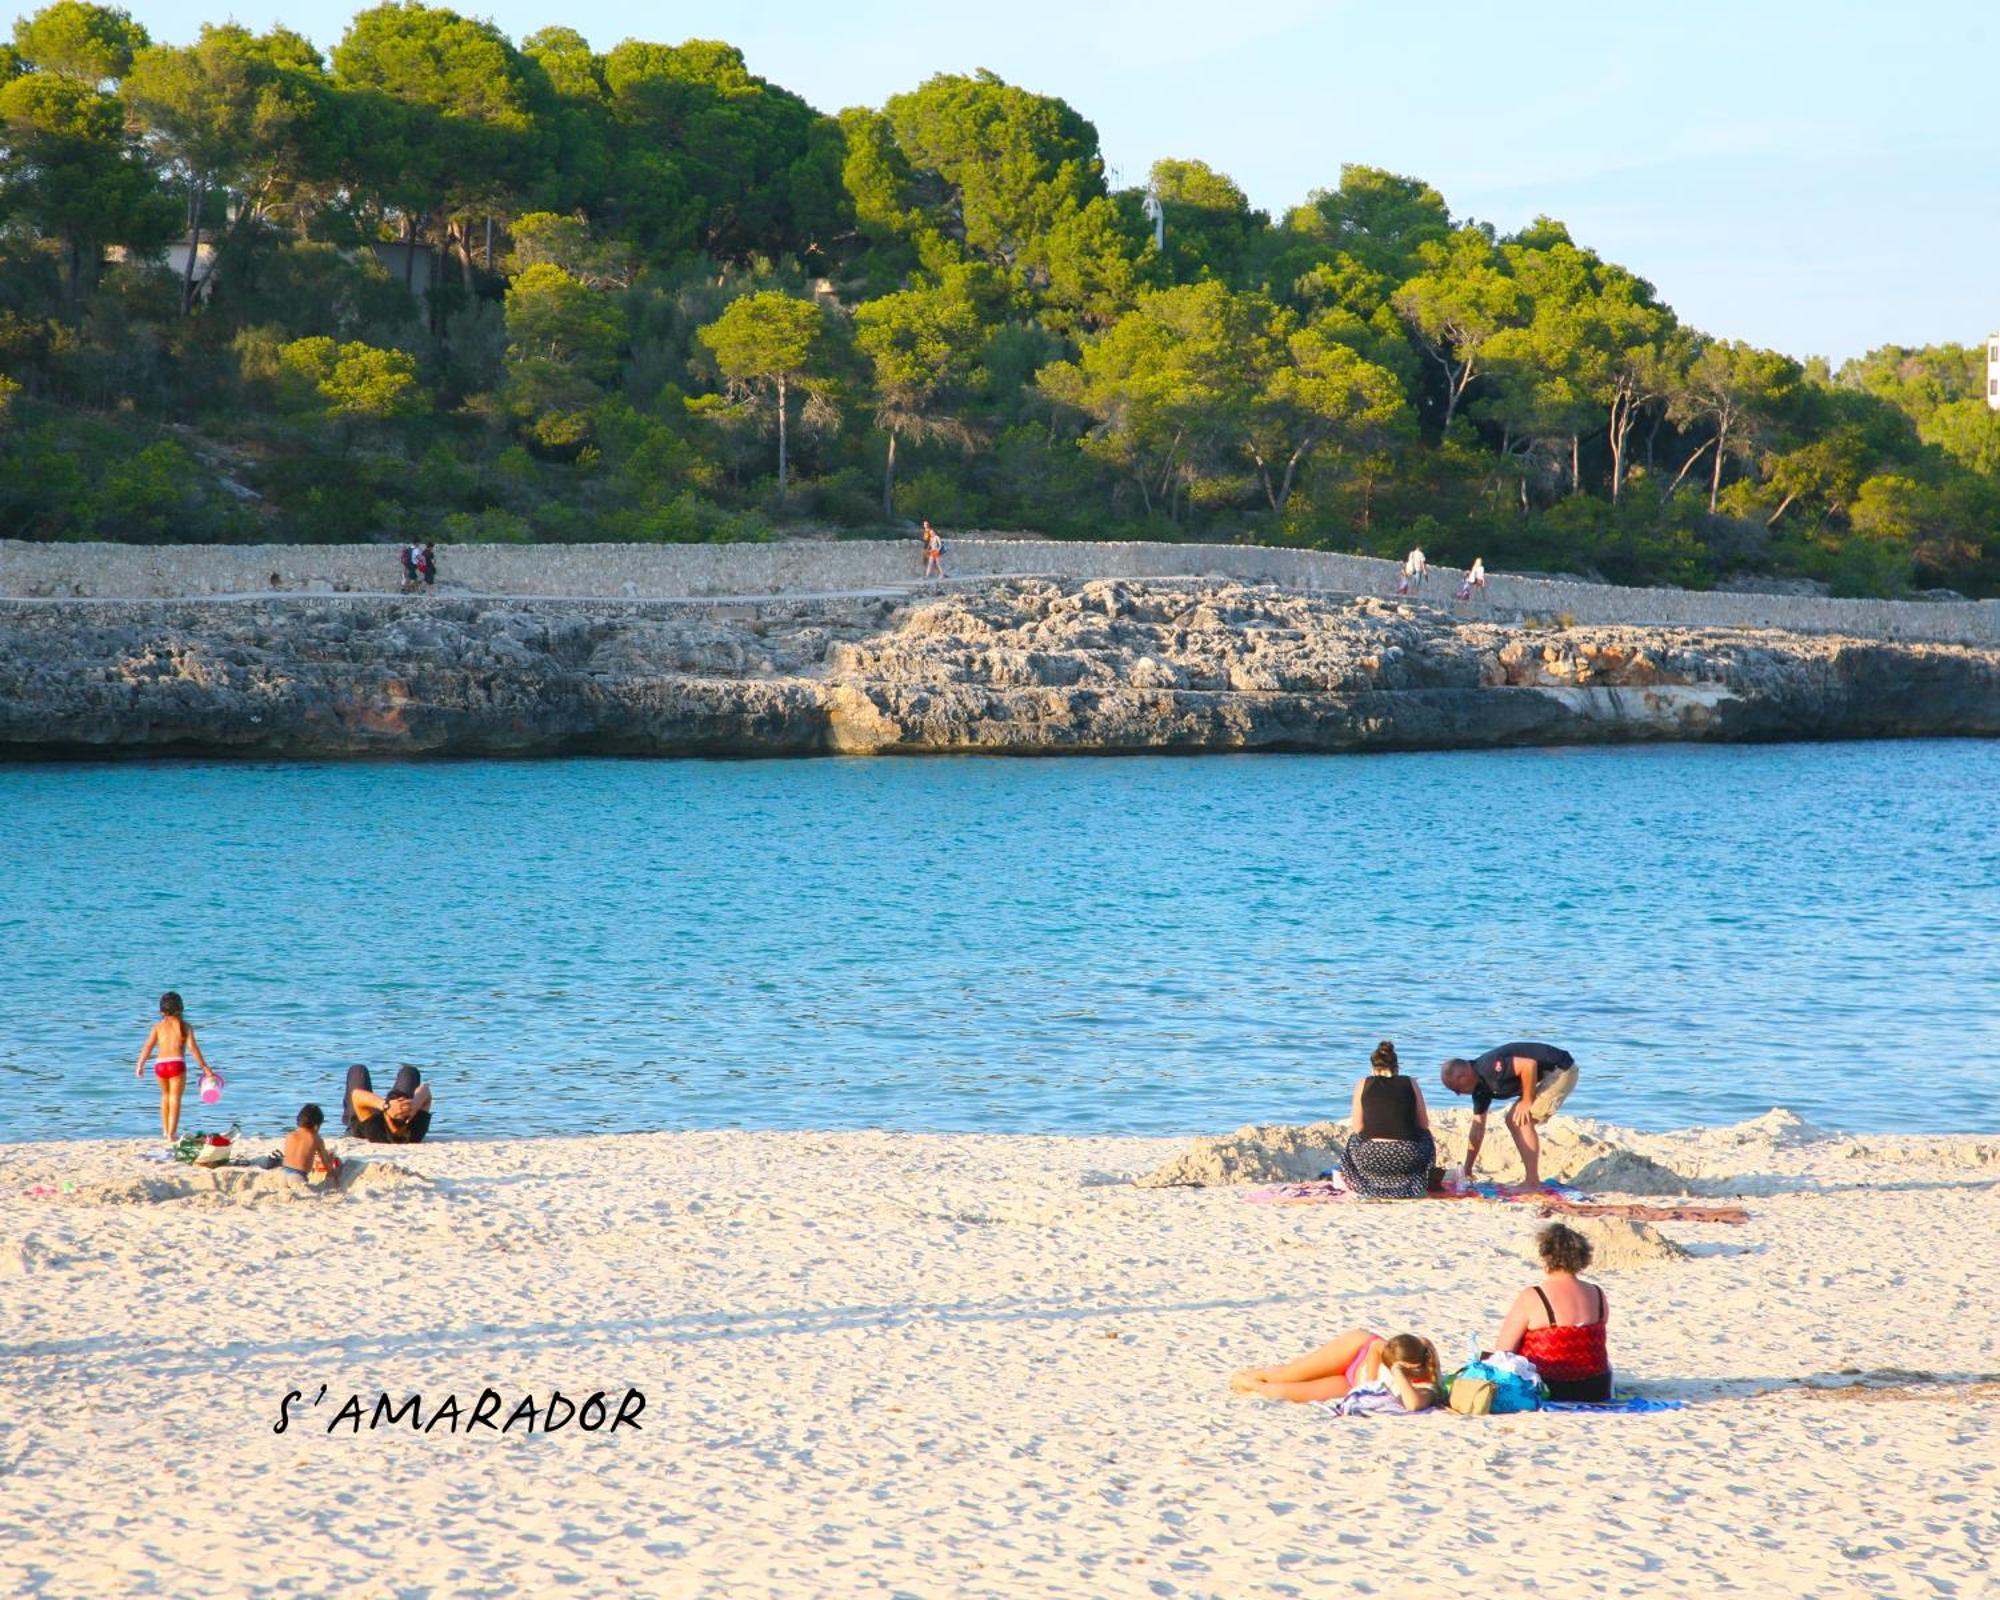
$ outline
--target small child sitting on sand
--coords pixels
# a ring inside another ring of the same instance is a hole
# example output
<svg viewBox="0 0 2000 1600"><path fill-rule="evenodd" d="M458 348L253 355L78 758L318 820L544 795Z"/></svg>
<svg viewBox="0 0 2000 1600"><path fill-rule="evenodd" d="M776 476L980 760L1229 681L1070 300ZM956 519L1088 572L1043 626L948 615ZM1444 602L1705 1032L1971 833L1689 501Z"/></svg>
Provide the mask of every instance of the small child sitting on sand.
<svg viewBox="0 0 2000 1600"><path fill-rule="evenodd" d="M310 1171L316 1165L331 1178L338 1173L341 1163L328 1149L319 1132L323 1122L323 1112L317 1103L306 1103L299 1111L295 1128L286 1137L282 1145L281 1163L286 1182L301 1187L308 1185Z"/></svg>
<svg viewBox="0 0 2000 1600"><path fill-rule="evenodd" d="M1419 1412L1438 1404L1439 1358L1432 1343L1408 1332L1387 1339L1366 1329L1352 1329L1337 1336L1333 1341L1287 1364L1242 1370L1231 1379L1231 1392L1297 1402L1337 1400L1365 1385L1381 1382L1406 1411Z"/></svg>

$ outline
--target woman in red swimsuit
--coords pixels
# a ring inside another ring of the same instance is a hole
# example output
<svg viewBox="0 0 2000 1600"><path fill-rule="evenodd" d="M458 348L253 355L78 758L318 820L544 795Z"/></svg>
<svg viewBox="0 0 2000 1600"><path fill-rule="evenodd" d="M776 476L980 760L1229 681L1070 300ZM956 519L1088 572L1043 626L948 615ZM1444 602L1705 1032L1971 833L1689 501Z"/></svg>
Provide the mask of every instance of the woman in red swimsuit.
<svg viewBox="0 0 2000 1600"><path fill-rule="evenodd" d="M135 1065L135 1077L143 1077L148 1057L158 1050L154 1068L160 1086L162 1134L171 1146L177 1139L181 1106L186 1084L186 1056L192 1054L205 1082L214 1075L184 1017L182 998L176 991L163 994L159 1004L160 1016L149 1033Z"/></svg>
<svg viewBox="0 0 2000 1600"><path fill-rule="evenodd" d="M1554 1401L1605 1401L1611 1399L1612 1375L1606 1340L1608 1305L1601 1287L1578 1276L1593 1259L1589 1241L1572 1228L1553 1222L1538 1233L1537 1247L1545 1272L1543 1281L1518 1293L1493 1343L1496 1350L1517 1352L1536 1366Z"/></svg>

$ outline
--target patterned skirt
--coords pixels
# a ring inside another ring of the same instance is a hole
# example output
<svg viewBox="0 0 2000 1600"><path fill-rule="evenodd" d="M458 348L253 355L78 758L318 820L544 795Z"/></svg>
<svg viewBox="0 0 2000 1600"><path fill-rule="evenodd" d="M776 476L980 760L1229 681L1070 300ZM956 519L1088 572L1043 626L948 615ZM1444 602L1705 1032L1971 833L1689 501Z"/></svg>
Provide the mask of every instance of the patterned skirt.
<svg viewBox="0 0 2000 1600"><path fill-rule="evenodd" d="M1415 1140L1350 1138L1342 1154L1341 1171L1351 1192L1369 1198L1423 1198L1428 1192L1429 1171L1436 1161L1436 1143L1430 1135L1424 1134Z"/></svg>

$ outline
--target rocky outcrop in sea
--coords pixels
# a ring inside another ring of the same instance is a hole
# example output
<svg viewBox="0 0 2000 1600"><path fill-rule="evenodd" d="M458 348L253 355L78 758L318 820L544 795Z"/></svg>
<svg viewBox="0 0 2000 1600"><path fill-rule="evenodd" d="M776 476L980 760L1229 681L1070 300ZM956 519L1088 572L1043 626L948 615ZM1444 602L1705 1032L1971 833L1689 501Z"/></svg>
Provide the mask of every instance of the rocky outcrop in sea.
<svg viewBox="0 0 2000 1600"><path fill-rule="evenodd" d="M1009 580L922 596L721 603L423 597L17 603L0 606L0 757L194 752L267 756L614 753L685 755L1346 751L1675 740L1823 739L2000 733L2000 650L1716 628L1499 626L1397 601L1323 596L1215 580L1095 581Z"/></svg>

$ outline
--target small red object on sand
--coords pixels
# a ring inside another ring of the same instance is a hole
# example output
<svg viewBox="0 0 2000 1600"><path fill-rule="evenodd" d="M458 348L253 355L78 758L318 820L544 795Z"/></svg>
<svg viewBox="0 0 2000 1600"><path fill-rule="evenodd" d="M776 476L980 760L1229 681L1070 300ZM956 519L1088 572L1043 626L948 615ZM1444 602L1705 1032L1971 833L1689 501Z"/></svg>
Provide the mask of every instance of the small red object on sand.
<svg viewBox="0 0 2000 1600"><path fill-rule="evenodd" d="M217 1134L209 1136L208 1143L211 1147L228 1147L231 1141L225 1136Z"/></svg>

